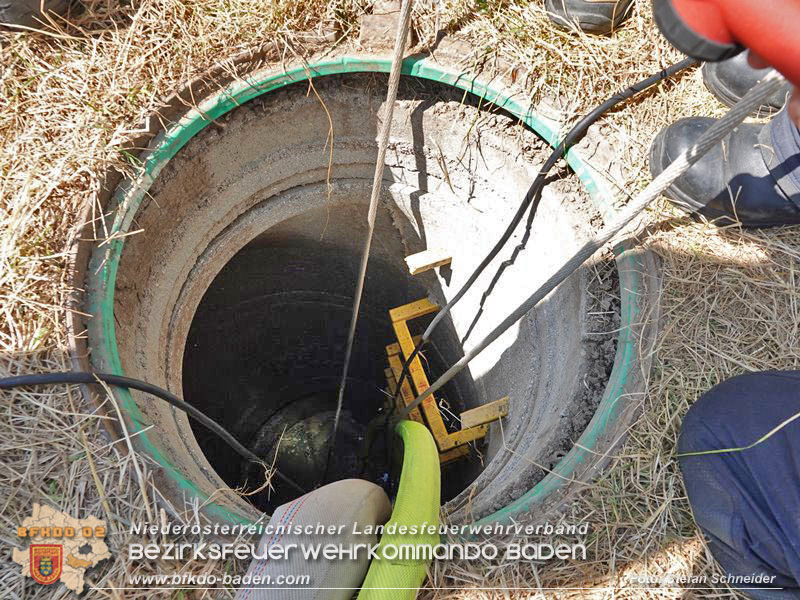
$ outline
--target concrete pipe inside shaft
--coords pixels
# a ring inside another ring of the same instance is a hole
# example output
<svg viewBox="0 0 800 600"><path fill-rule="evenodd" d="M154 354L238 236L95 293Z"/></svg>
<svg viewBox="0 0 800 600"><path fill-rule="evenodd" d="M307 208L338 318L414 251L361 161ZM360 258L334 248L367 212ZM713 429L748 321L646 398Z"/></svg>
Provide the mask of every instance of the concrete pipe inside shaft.
<svg viewBox="0 0 800 600"><path fill-rule="evenodd" d="M387 413L386 345L394 341L388 309L429 296L430 291L404 267L405 247L388 211L382 211L377 221L375 252L371 258L336 448L329 466L327 460L352 304L352 296L363 240L353 232L354 224L363 221L371 187L367 179L335 183L327 207L309 208L308 197L326 198L325 185L303 186L284 195L283 202L296 204L299 214L273 226L236 254L215 278L196 311L187 341L183 367L183 392L268 462L277 456L276 467L309 490L327 481L359 476L388 485L392 472L383 429L370 429L370 422ZM199 425L192 427L203 451L225 482L235 488L256 484L264 472L255 465L244 465L234 451ZM424 354L427 369L434 376L461 357L461 345L450 321L439 329ZM467 374L454 380L439 397L451 412L444 415L457 428L455 416L476 399L475 385ZM470 460L448 465L443 486L445 500L457 495L476 475L480 468ZM292 498L293 490L281 488L250 498L258 507L266 511ZM431 318L422 318L413 325L424 326Z"/></svg>
<svg viewBox="0 0 800 600"><path fill-rule="evenodd" d="M295 83L218 112L178 150L162 161L121 228L142 231L120 244L112 277L105 269L111 249L95 250L89 269L90 309L101 316L88 327L93 366L148 380L179 392L231 431L245 444L307 487L321 483L343 354L373 172L386 77L376 72L314 77L314 94L305 83ZM451 85L404 76L396 106L373 247L345 405L343 424L329 478L364 477L385 485L392 472L382 441L365 447L368 423L385 409L385 346L394 341L387 310L426 296L442 305L453 296L504 230L549 149L539 136L515 117ZM650 257L601 258L575 274L481 355L438 396L441 410L454 430L461 411L509 395L511 411L465 459L443 468L444 511L454 520L518 518L538 502L543 511L559 505L572 490L562 482L590 478L632 414L628 401L642 386L631 374L635 318L648 291L638 271ZM436 334L425 354L425 367L433 380L515 308L570 255L598 217L597 209L572 183L560 182L547 188L530 232L521 224L511 241ZM264 476L186 416L144 395L122 398L139 443L163 468L160 481L166 503L178 514L194 503L214 519L227 522L249 521L294 496L277 482L275 490L242 498L228 488L258 488ZM427 248L443 248L453 256L452 266L411 277L403 258ZM412 322L412 333L421 333L426 321ZM621 309L618 275L624 283ZM91 298L112 298L109 306ZM119 194L134 194L128 184Z"/></svg>

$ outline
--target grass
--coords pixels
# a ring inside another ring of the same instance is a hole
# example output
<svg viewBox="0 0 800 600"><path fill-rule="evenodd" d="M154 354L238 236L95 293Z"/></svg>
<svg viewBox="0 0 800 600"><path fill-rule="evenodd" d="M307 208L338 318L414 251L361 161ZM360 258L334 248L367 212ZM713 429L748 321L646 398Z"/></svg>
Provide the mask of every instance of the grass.
<svg viewBox="0 0 800 600"><path fill-rule="evenodd" d="M135 165L121 147L159 107L162 98L224 58L264 43L278 42L288 56L306 53L305 42L320 34L347 44L358 34L358 15L369 9L367 0L284 0L280 2L233 0L133 0L86 0L83 9L51 23L46 32L0 32L0 134L3 144L0 160L0 375L70 369L65 322L68 293L68 249L74 238L80 207L96 206L104 175L111 170L128 173ZM641 574L714 574L717 569L693 522L673 453L682 415L703 391L730 375L767 368L799 368L800 240L797 228L759 232L716 228L682 219L665 204L650 213L651 222L660 224L643 240L663 261L662 329L644 410L610 469L570 507L569 520L591 522L587 562L548 564L521 561L486 564L436 563L424 597L438 598L543 597L633 598L736 597L723 583L701 593L680 587L643 590L632 585ZM91 572L86 581L101 587L120 587L129 574L183 569L194 572L240 570L243 565L214 562L175 564L125 560L129 523L167 517L158 507L151 465L101 436L101 418L82 404L77 389L55 388L4 392L0 409L0 540L0 581L11 598L67 597L67 592L24 582L10 556L14 530L37 501L76 515L94 514L108 519L113 559ZM572 120L616 91L680 59L657 33L646 2L637 1L625 26L612 37L597 38L553 28L538 2L426 0L415 2L414 26L422 46L433 44L441 30L469 41L475 65L500 55L526 73L532 101L556 101ZM723 108L705 91L698 70L687 73L608 115L594 130L614 147L616 168L612 174L622 191L632 193L648 182L647 153L658 129L686 115L719 115ZM90 590L85 598L153 597L149 592ZM472 589L492 586L533 588L540 591L496 593ZM188 592L184 597L204 597L202 592Z"/></svg>

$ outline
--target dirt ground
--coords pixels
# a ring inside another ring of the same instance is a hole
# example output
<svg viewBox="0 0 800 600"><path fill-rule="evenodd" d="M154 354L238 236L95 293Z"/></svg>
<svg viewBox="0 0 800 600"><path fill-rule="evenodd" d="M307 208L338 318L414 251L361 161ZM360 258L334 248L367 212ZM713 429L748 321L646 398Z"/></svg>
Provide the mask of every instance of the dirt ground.
<svg viewBox="0 0 800 600"><path fill-rule="evenodd" d="M50 23L46 31L0 32L0 130L3 142L0 171L0 375L68 370L66 311L68 268L66 251L75 235L79 208L95 203L105 174L110 168L131 173L132 160L120 147L180 84L240 51L276 40L289 56L305 54L307 40L324 37L334 44L358 37L359 15L372 11L371 2L355 0L288 0L280 2L237 0L85 0L66 17ZM754 370L800 368L800 292L800 228L752 232L692 222L662 203L648 215L654 225L641 242L659 254L663 261L662 328L643 412L608 471L572 505L569 520L591 522L587 561L538 565L524 561L489 564L436 562L421 598L731 598L739 595L722 583L700 592L680 587L642 589L633 583L639 575L713 575L718 570L693 522L674 454L682 415L701 393L726 377ZM19 389L0 396L0 585L8 598L66 598L72 594L60 586L51 589L22 578L11 558L16 528L38 502L72 514L93 514L109 522L109 544L113 558L88 573L86 598L229 597L233 592L150 592L121 589L130 574L174 571L218 573L240 571L245 565L219 561L180 564L126 560L129 523L162 519L149 463L102 436L101 418L84 405L76 388ZM431 46L441 31L468 40L477 62L498 56L531 72L531 101L558 97L571 115L581 115L613 93L681 59L658 34L650 16L650 2L637 0L626 24L612 36L597 38L555 29L544 14L542 1L420 0L415 3L414 30L421 47ZM647 183L649 143L660 128L686 115L718 115L724 110L704 88L698 69L664 83L605 117L597 129L616 152L611 175L620 185L620 202ZM118 413L110 395L106 403L110 416ZM504 592L480 591L478 587L508 587Z"/></svg>

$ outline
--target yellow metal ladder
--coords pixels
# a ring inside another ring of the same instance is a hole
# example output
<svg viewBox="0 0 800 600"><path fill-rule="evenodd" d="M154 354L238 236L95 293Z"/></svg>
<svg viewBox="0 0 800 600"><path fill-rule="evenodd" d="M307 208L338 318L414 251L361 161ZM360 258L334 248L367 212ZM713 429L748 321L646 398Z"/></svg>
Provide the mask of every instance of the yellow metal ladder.
<svg viewBox="0 0 800 600"><path fill-rule="evenodd" d="M444 463L466 456L469 452L468 443L484 437L488 431L490 423L508 414L508 396L461 413L461 430L453 432L448 432L434 396L430 395L422 403L420 409L414 409L409 416L412 420L427 424L433 435L440 453L440 462ZM438 311L440 307L426 298L389 310L389 316L398 342L386 346L389 367L386 371L390 394L396 395L397 382L401 376L403 363L413 352L419 338L412 338L408 325L410 321ZM415 396L423 393L430 386L419 356L416 356L410 364L408 372L411 381L403 381L399 402L406 406L414 400Z"/></svg>

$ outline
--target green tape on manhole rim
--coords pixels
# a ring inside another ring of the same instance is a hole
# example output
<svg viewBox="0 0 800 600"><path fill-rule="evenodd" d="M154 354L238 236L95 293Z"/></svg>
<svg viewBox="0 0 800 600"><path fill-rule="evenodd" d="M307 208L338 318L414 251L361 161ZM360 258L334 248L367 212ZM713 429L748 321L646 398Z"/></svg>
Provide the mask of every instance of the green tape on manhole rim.
<svg viewBox="0 0 800 600"><path fill-rule="evenodd" d="M127 232L143 199L157 176L172 157L194 136L215 120L249 100L291 84L322 76L352 73L389 73L391 64L389 60L344 56L285 71L256 73L235 81L202 101L197 108L192 108L172 127L156 136L150 148L139 157L142 162L140 174L136 180L123 183L114 194L112 202L117 208L110 236L123 234ZM529 511L570 482L576 469L595 454L594 448L624 407L620 399L634 362L635 342L630 325L637 319L639 310L637 300L642 281L632 268L635 264L633 257L622 255L621 266L630 268L633 280L629 286L621 287L621 321L617 347L617 358L603 397L590 424L574 446L544 478L519 498L480 520L477 524L499 523L510 524L516 516ZM89 269L88 312L101 318L90 320L90 330L100 342L92 346L93 364L100 370L124 376L117 346L113 310L116 276L124 244L124 237L118 237L111 242L93 251ZM496 87L468 74L452 71L428 58L412 57L404 60L402 74L433 81L461 89L516 116L552 146L559 142L559 132L554 130L538 115L502 87ZM117 396L132 425L130 433L138 438L139 447L161 466L165 476L177 483L180 489L199 500L210 515L230 523L249 523L248 519L208 500L192 481L186 478L152 441L152 431L144 431L143 417L129 390L118 387ZM573 151L568 151L567 161L583 183L596 206L605 215L613 214L590 170Z"/></svg>

